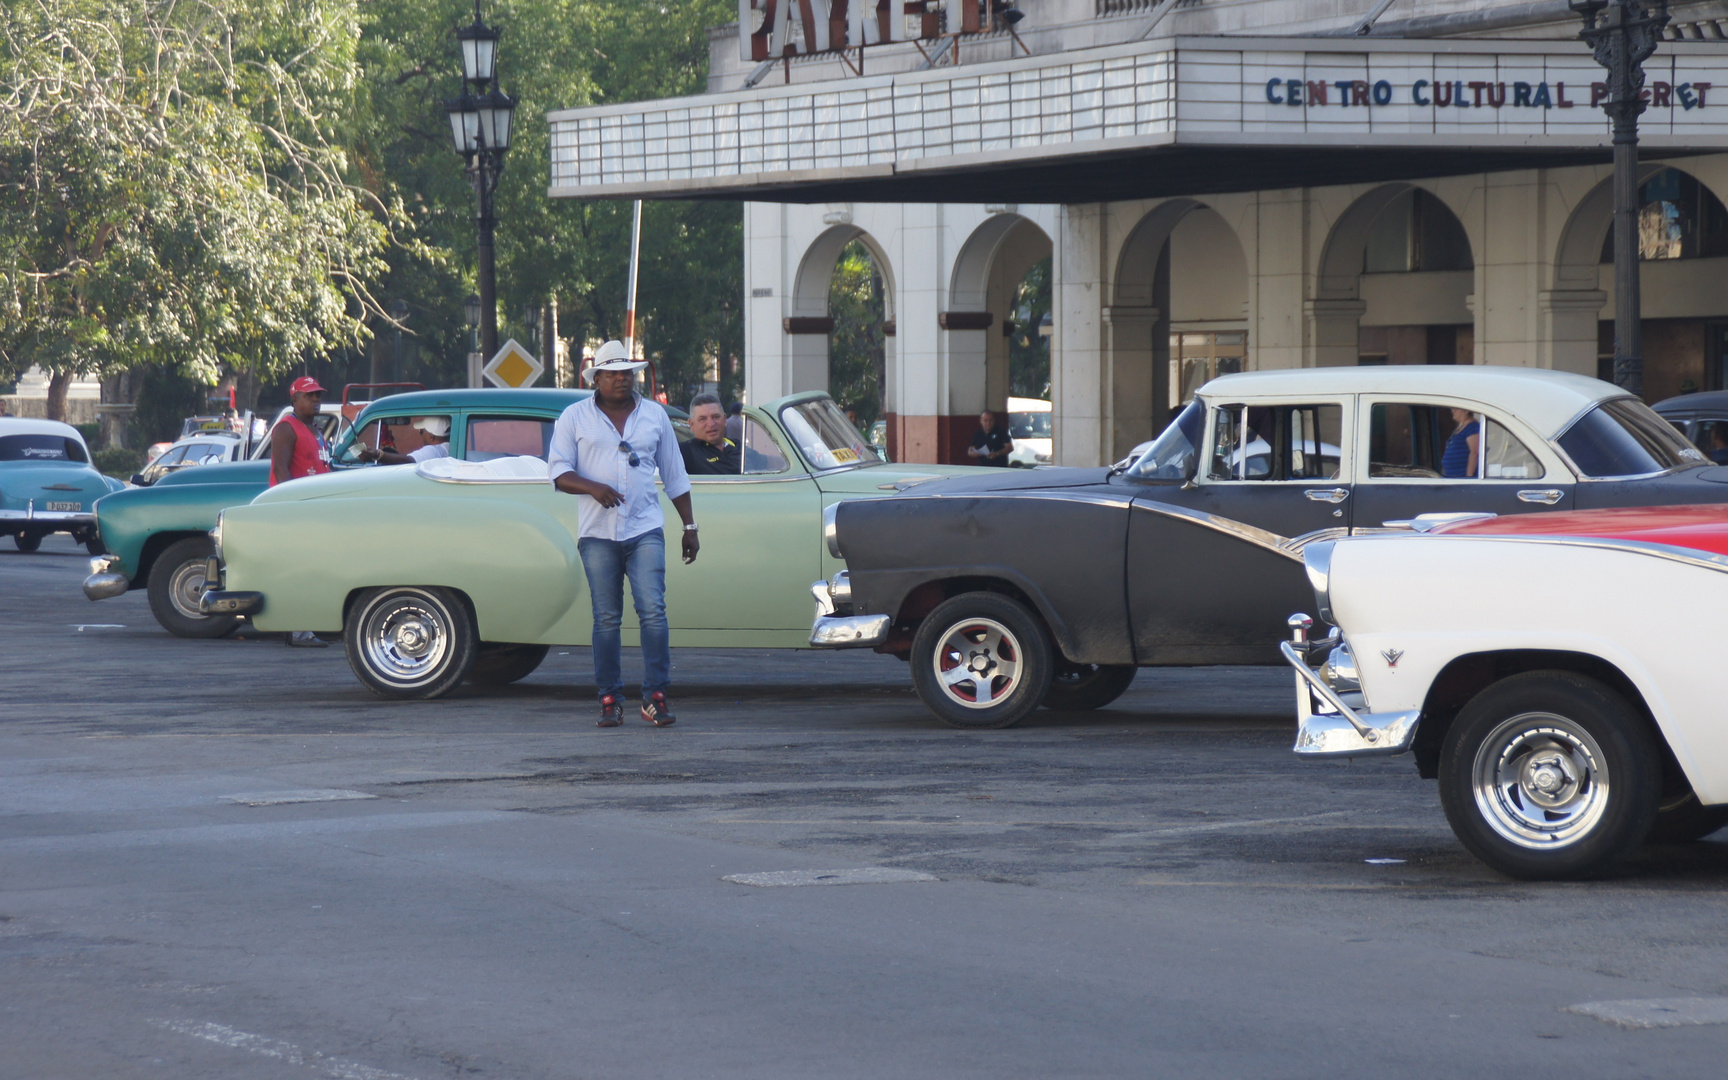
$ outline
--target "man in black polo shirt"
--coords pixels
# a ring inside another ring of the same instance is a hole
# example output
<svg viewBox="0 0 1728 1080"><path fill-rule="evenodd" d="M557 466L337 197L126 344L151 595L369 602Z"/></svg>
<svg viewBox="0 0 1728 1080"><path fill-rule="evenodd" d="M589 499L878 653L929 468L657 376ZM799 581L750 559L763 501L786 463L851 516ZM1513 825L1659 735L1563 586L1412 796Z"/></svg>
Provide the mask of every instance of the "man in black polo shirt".
<svg viewBox="0 0 1728 1080"><path fill-rule="evenodd" d="M1013 443L1006 430L998 427L995 414L987 409L979 417L980 430L975 434L967 451L969 457L973 458L975 464L986 466L1007 467L1009 454L1013 451Z"/></svg>
<svg viewBox="0 0 1728 1080"><path fill-rule="evenodd" d="M689 412L689 425L693 438L680 446L687 472L692 475L726 475L737 474L741 471L738 445L725 435L726 417L717 394L701 392L692 399Z"/></svg>

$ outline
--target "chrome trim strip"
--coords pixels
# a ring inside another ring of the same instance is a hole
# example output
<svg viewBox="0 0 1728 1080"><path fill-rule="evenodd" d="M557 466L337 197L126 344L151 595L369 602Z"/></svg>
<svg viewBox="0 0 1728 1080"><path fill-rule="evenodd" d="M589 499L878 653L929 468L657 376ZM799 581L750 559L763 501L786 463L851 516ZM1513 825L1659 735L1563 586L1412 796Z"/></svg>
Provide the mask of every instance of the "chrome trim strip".
<svg viewBox="0 0 1728 1080"><path fill-rule="evenodd" d="M1188 521L1247 542L1300 562L1303 555L1286 547L1290 539L1256 527L1208 513L1151 501L1137 501L1132 504L1134 508Z"/></svg>
<svg viewBox="0 0 1728 1080"><path fill-rule="evenodd" d="M1300 555L1310 543L1339 539L1353 534L1351 529L1342 527L1328 527L1283 540L1280 546L1287 551Z"/></svg>
<svg viewBox="0 0 1728 1080"><path fill-rule="evenodd" d="M35 512L32 507L26 511L8 510L0 510L0 520L11 521L40 522L88 523L93 524L97 520L94 512L43 511Z"/></svg>
<svg viewBox="0 0 1728 1080"><path fill-rule="evenodd" d="M688 477L692 484L713 484L728 485L794 482L813 479L810 473L797 473L788 475L774 474L742 474L717 474L692 475Z"/></svg>
<svg viewBox="0 0 1728 1080"><path fill-rule="evenodd" d="M1033 489L1029 491L945 492L914 496L918 498L939 499L1030 499L1049 501L1086 503L1124 509L1135 504L1131 498Z"/></svg>
<svg viewBox="0 0 1728 1080"><path fill-rule="evenodd" d="M1644 541L1577 536L1525 536L1488 534L1476 535L1432 534L1422 538L1432 541L1492 540L1517 543L1580 547L1619 551L1665 559L1728 574L1728 556L1675 546Z"/></svg>

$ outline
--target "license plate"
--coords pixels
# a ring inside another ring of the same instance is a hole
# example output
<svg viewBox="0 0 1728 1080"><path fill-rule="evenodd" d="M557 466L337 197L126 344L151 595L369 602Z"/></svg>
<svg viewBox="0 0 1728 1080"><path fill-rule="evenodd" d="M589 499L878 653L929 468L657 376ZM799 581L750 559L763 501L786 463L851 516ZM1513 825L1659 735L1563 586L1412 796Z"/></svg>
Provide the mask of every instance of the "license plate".
<svg viewBox="0 0 1728 1080"><path fill-rule="evenodd" d="M46 504L46 509L51 512L79 512L82 508L81 503L75 501L59 502L51 501Z"/></svg>

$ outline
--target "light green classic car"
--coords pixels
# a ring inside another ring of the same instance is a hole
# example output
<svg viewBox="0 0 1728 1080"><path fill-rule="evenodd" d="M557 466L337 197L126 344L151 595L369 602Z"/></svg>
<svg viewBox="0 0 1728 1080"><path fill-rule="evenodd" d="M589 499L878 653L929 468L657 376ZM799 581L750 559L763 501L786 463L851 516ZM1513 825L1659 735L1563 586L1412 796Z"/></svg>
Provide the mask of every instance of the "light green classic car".
<svg viewBox="0 0 1728 1080"><path fill-rule="evenodd" d="M547 480L544 459L552 418L497 432L491 452L469 446L466 460L356 469L286 483L222 513L212 534L217 554L206 576L219 583L202 597L206 614L246 614L264 631L309 631L342 636L350 664L362 683L386 698L432 698L468 682L501 685L532 673L551 645L587 645L592 616L577 546L578 499L555 490ZM824 510L839 500L887 495L921 479L980 470L963 467L883 464L826 394L805 392L745 410L743 472L735 476L692 476L693 504L703 543L695 564L667 560L667 612L675 647L808 647L812 614L810 584L844 569L824 541ZM636 644L633 612L624 627L626 645Z"/></svg>

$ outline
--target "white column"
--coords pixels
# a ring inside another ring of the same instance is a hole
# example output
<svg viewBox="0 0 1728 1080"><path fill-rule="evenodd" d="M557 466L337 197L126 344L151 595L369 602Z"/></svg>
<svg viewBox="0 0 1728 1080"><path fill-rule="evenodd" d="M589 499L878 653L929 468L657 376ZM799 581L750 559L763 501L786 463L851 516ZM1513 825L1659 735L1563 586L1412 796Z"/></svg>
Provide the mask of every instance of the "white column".
<svg viewBox="0 0 1728 1080"><path fill-rule="evenodd" d="M1110 306L1102 308L1100 313L1103 327L1106 389L1102 399L1109 407L1106 429L1110 440L1106 458L1117 461L1134 446L1153 437L1154 381L1156 376L1152 335L1161 317L1160 309L1147 306Z"/></svg>
<svg viewBox="0 0 1728 1080"><path fill-rule="evenodd" d="M1054 324L1051 357L1055 464L1081 466L1106 464L1111 436L1106 429L1102 306L1106 288L1103 271L1105 240L1105 217L1103 204L1063 205L1060 213L1052 263Z"/></svg>

